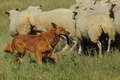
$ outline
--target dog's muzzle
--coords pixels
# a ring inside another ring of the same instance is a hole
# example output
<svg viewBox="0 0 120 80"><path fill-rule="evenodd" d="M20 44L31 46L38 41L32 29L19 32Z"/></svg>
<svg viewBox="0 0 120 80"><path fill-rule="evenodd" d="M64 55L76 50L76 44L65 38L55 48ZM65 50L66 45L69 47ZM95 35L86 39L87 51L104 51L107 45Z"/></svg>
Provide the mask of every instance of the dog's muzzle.
<svg viewBox="0 0 120 80"><path fill-rule="evenodd" d="M63 40L67 41L68 46L70 41L69 40L68 34L71 34L69 33L66 35L60 34L60 36Z"/></svg>

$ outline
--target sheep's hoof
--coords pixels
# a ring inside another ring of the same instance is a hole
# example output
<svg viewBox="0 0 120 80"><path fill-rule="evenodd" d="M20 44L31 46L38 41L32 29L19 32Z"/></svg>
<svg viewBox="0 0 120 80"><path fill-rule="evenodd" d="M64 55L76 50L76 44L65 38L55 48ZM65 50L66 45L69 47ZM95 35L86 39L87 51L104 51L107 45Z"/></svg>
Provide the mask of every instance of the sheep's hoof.
<svg viewBox="0 0 120 80"><path fill-rule="evenodd" d="M103 58L100 54L99 57L99 58Z"/></svg>
<svg viewBox="0 0 120 80"><path fill-rule="evenodd" d="M82 56L82 53L78 53L79 56Z"/></svg>
<svg viewBox="0 0 120 80"><path fill-rule="evenodd" d="M107 54L110 54L110 52L107 52Z"/></svg>

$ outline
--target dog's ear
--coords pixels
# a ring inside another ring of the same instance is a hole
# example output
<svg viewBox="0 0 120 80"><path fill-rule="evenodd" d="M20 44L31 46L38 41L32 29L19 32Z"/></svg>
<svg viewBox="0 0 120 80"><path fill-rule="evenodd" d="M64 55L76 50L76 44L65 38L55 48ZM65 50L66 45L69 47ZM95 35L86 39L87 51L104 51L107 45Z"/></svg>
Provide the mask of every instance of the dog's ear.
<svg viewBox="0 0 120 80"><path fill-rule="evenodd" d="M56 30L56 26L58 26L54 23L50 23L52 24L52 28L55 30Z"/></svg>

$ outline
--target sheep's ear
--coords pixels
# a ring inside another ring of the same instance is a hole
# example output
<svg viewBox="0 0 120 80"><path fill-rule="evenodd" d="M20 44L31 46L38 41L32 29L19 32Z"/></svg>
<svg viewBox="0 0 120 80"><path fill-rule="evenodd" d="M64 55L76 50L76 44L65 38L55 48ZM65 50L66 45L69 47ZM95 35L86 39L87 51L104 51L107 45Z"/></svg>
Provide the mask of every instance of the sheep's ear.
<svg viewBox="0 0 120 80"><path fill-rule="evenodd" d="M87 10L87 8L83 9L86 10Z"/></svg>
<svg viewBox="0 0 120 80"><path fill-rule="evenodd" d="M38 6L42 9L42 5Z"/></svg>
<svg viewBox="0 0 120 80"><path fill-rule="evenodd" d="M20 9L16 8L16 12L17 11Z"/></svg>
<svg viewBox="0 0 120 80"><path fill-rule="evenodd" d="M9 12L4 12L7 14L9 14Z"/></svg>
<svg viewBox="0 0 120 80"><path fill-rule="evenodd" d="M107 3L111 1L109 0L106 1Z"/></svg>
<svg viewBox="0 0 120 80"><path fill-rule="evenodd" d="M55 30L56 30L56 26L58 26L54 23L50 23L52 24L52 28Z"/></svg>

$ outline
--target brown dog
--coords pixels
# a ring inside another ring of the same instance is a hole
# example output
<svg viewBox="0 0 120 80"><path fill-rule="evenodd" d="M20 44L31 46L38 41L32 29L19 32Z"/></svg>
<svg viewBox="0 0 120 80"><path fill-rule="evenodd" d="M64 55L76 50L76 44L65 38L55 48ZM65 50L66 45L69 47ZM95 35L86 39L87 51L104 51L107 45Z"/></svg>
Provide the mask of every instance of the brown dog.
<svg viewBox="0 0 120 80"><path fill-rule="evenodd" d="M54 23L51 23L53 28L54 29L52 29L49 31L42 34L36 35L28 35L30 34L19 35L13 38L11 45L9 44L8 44L4 47L4 51L7 52L11 53L12 54L16 51L19 55L18 59L21 61L23 60L21 58L26 54L24 53L34 54L36 58L38 63L41 64L42 64L42 58L45 57L49 57L54 59L56 63L57 61L58 63L58 59L57 56L53 53L52 52L54 48L57 44L60 38L64 38L62 39L67 40L68 38L68 36L66 36L70 33L67 31L62 27L58 26Z"/></svg>

